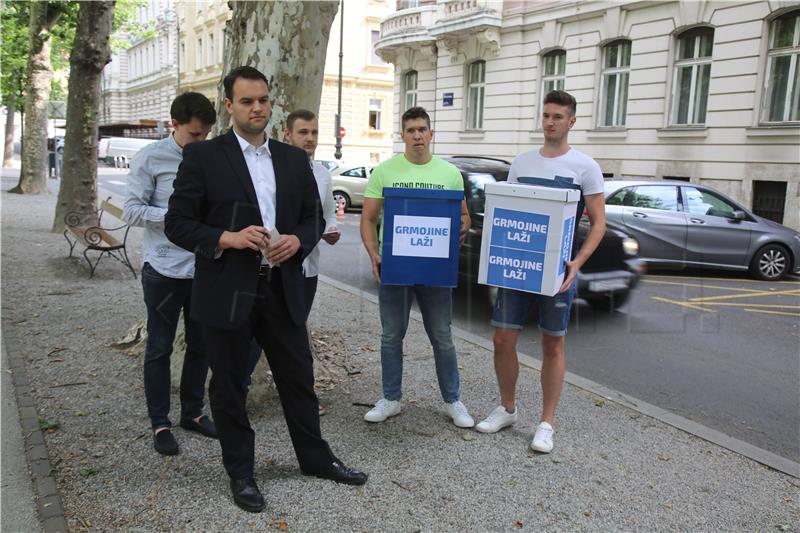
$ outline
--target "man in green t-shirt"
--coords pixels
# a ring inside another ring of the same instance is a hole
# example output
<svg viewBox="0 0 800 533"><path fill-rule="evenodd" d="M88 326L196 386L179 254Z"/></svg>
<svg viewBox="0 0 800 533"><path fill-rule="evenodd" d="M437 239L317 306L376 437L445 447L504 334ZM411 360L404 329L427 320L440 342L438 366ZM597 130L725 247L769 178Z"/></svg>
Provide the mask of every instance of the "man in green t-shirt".
<svg viewBox="0 0 800 533"><path fill-rule="evenodd" d="M380 422L400 413L403 357L403 340L407 329L411 305L415 297L422 313L424 326L433 348L438 381L447 414L458 427L472 427L474 422L460 398L460 380L456 353L451 334L452 302L452 289L444 287L379 285L379 303L382 328L381 357L383 396L364 417L367 422ZM433 136L428 113L422 107L412 107L403 114L401 135L406 151L377 166L370 176L365 195L360 228L362 240L371 260L374 278L380 283L381 252L377 226L382 214L384 188L417 188L464 191L462 176L455 166L431 154L430 145ZM466 202L462 199L460 237L462 244L470 223Z"/></svg>

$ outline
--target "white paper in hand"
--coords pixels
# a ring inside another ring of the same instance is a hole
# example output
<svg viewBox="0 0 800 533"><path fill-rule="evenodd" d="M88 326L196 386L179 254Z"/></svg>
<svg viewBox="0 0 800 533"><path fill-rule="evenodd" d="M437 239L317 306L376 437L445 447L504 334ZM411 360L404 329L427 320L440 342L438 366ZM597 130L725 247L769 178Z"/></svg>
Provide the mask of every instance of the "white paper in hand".
<svg viewBox="0 0 800 533"><path fill-rule="evenodd" d="M277 229L273 227L269 232L270 238L270 245L266 252L268 252L277 244L282 237L279 233ZM264 258L268 266L272 267L277 266L270 262L267 258L267 254L265 252Z"/></svg>

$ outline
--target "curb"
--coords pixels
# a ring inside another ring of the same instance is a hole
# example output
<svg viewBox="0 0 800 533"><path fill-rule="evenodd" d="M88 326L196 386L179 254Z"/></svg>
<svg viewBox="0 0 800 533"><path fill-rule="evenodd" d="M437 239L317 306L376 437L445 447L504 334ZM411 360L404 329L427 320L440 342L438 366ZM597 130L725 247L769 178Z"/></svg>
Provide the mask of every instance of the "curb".
<svg viewBox="0 0 800 533"><path fill-rule="evenodd" d="M736 453L778 471L800 479L800 464L741 440L737 439L661 408L572 373L566 371L564 381L571 385L676 428ZM323 275L319 275L320 281L378 305L378 297L361 289L343 283ZM456 327L452 327L453 336L460 339L493 352L493 345L491 341ZM518 351L518 357L520 364L541 372L541 361L527 354ZM413 309L410 316L417 321L422 321L422 315Z"/></svg>
<svg viewBox="0 0 800 533"><path fill-rule="evenodd" d="M37 510L42 528L45 533L65 533L69 531L64 513L63 505L57 486L47 447L39 424L38 415L23 358L6 350L4 340L1 347L6 354L9 367L11 371L21 428L23 434L25 453L32 482L32 487L36 501Z"/></svg>

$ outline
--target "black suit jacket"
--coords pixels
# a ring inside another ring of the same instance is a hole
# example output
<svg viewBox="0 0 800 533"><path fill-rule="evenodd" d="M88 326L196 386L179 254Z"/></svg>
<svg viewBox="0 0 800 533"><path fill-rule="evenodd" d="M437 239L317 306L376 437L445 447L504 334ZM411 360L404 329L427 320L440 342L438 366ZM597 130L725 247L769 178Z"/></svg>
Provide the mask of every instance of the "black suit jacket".
<svg viewBox="0 0 800 533"><path fill-rule="evenodd" d="M253 250L227 249L215 260L219 238L224 230L235 232L252 225L263 225L255 190L238 140L231 129L225 134L207 141L192 143L185 147L165 219L165 232L169 240L196 255L196 266L192 292L191 317L202 324L225 329L235 329L242 326L252 310L256 293L261 255ZM325 227L317 187L306 153L301 149L270 139L268 145L271 153L276 182L276 228L281 235L295 234L301 242L300 252L279 266L287 311L292 321L299 325L305 322L302 261L318 242Z"/></svg>

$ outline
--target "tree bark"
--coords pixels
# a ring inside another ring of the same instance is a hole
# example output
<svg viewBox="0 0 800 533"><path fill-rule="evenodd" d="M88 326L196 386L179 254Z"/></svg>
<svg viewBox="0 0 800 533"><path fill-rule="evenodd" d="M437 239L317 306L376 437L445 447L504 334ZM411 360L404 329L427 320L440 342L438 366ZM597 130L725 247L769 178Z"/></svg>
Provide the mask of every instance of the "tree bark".
<svg viewBox="0 0 800 533"><path fill-rule="evenodd" d="M40 194L47 191L48 158L47 143L47 115L52 75L52 69L50 61L51 45L51 30L60 17L60 10L44 2L31 2L29 30L30 48L27 71L27 89L25 101L25 124L21 160L21 168L19 184L9 192L31 194Z"/></svg>
<svg viewBox="0 0 800 533"><path fill-rule="evenodd" d="M286 118L291 111L302 108L318 113L319 109L328 41L332 24L338 9L338 1L289 1L283 0L263 2L233 0L229 2L234 15L226 24L225 73L239 66L248 65L258 69L268 78L273 111L268 133L268 137L282 140ZM215 133L219 134L229 126L229 117L224 105L224 88L220 85L217 105L218 117Z"/></svg>
<svg viewBox="0 0 800 533"><path fill-rule="evenodd" d="M64 228L64 217L68 212L93 213L97 205L97 169L98 113L101 85L101 73L105 65L111 61L110 37L116 0L80 2L79 11L74 43L70 56L70 75L68 87L67 123L62 166L62 177L53 225L53 232L61 232Z"/></svg>
<svg viewBox="0 0 800 533"><path fill-rule="evenodd" d="M15 107L13 103L6 106L6 111L5 138L2 167L7 168L12 166L13 154L14 122L14 118L16 111Z"/></svg>

